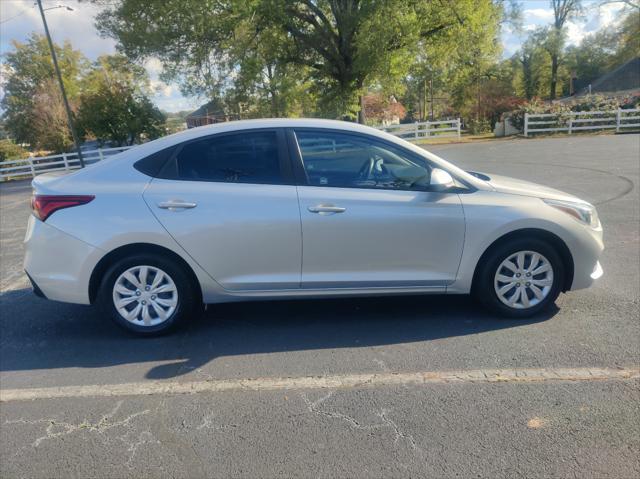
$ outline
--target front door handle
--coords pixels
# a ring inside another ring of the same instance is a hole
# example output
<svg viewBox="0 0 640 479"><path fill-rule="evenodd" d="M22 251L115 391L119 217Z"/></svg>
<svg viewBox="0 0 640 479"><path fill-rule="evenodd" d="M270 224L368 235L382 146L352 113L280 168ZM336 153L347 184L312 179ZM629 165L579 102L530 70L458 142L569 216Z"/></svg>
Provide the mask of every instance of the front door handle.
<svg viewBox="0 0 640 479"><path fill-rule="evenodd" d="M312 206L308 207L308 211L314 213L325 215L329 215L338 213L342 213L346 211L346 208L332 205L319 204L321 205Z"/></svg>
<svg viewBox="0 0 640 479"><path fill-rule="evenodd" d="M167 209L171 211L182 209L189 209L197 207L197 203L190 202L186 202L179 200L169 200L171 201L162 202L158 203L158 207L163 209Z"/></svg>

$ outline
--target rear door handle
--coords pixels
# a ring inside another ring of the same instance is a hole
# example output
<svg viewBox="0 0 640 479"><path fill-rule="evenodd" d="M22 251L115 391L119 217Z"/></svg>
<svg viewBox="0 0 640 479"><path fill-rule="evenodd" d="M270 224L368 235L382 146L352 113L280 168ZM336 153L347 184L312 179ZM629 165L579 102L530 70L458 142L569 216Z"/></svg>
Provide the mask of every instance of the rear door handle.
<svg viewBox="0 0 640 479"><path fill-rule="evenodd" d="M319 214L323 215L327 215L346 212L346 208L332 205L326 205L322 204L320 205L312 206L308 207L308 211Z"/></svg>
<svg viewBox="0 0 640 479"><path fill-rule="evenodd" d="M189 209L197 207L197 203L190 202L186 202L179 200L169 200L171 201L162 202L158 203L158 207L163 209L167 209L172 211L182 209Z"/></svg>

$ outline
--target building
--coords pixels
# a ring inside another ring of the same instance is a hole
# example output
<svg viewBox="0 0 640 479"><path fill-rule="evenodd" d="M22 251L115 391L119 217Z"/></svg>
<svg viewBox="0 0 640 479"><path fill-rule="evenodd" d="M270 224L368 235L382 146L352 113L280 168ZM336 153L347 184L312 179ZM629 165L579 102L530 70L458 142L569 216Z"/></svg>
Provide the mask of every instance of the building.
<svg viewBox="0 0 640 479"><path fill-rule="evenodd" d="M186 116L185 120L188 128L192 128L205 125L229 121L237 119L235 115L230 115L226 113L220 99L213 99L193 112Z"/></svg>

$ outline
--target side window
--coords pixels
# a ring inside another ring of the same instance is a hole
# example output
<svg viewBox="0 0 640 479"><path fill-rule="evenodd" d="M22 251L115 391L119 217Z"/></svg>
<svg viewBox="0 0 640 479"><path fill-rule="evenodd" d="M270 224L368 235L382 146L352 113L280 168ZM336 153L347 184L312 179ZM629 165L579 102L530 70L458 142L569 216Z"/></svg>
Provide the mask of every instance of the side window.
<svg viewBox="0 0 640 479"><path fill-rule="evenodd" d="M156 177L172 155L175 149L174 146L161 150L137 161L134 166L137 170L151 177Z"/></svg>
<svg viewBox="0 0 640 479"><path fill-rule="evenodd" d="M278 184L282 183L283 177L280 167L277 134L273 131L249 131L240 133L214 136L186 144L176 156L174 174L177 179L203 181L241 183L267 183Z"/></svg>
<svg viewBox="0 0 640 479"><path fill-rule="evenodd" d="M364 137L327 131L298 130L296 136L309 186L318 186L394 189L423 189L429 184L430 168L426 161L391 145Z"/></svg>

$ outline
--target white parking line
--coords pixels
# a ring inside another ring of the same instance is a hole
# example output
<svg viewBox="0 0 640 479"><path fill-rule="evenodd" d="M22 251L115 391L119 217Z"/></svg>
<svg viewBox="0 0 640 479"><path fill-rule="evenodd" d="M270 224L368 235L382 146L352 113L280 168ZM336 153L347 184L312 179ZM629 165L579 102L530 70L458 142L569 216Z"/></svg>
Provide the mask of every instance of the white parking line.
<svg viewBox="0 0 640 479"><path fill-rule="evenodd" d="M228 379L184 382L170 381L152 381L132 383L0 390L0 402L23 401L41 399L105 397L191 394L211 392L310 389L349 389L379 386L477 383L526 383L564 381L628 380L640 378L640 366L626 368L539 368L474 370L396 373L390 372L302 377L295 377L240 379Z"/></svg>

